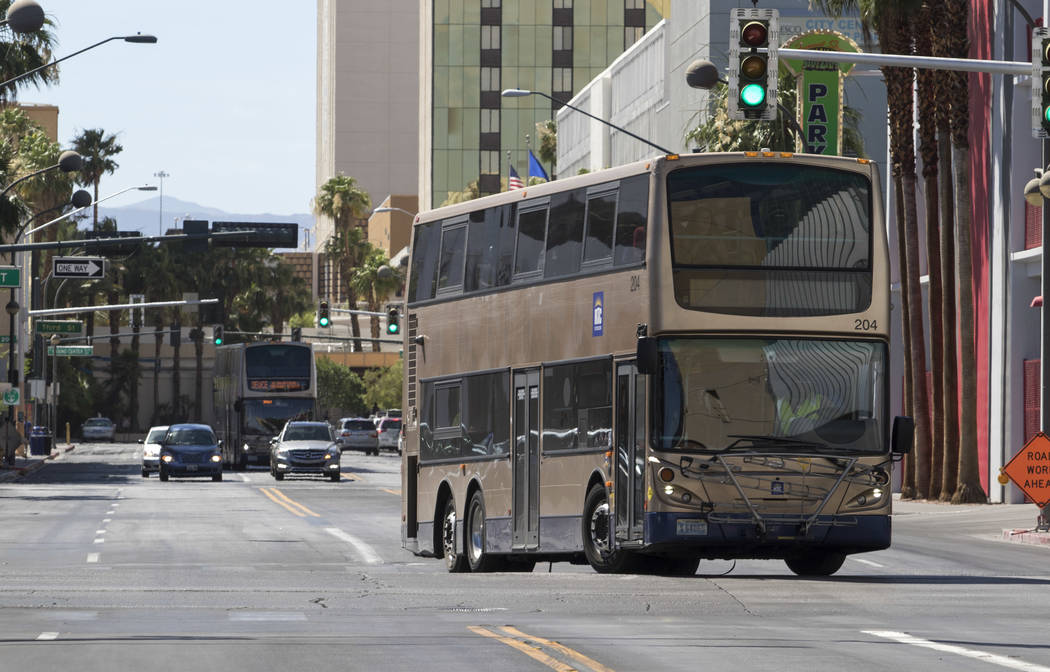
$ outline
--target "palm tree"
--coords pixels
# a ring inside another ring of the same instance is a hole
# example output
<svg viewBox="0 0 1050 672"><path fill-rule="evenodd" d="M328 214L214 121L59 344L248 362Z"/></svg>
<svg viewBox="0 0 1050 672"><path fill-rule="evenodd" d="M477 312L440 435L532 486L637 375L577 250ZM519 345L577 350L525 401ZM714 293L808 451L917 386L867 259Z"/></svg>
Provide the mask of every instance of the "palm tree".
<svg viewBox="0 0 1050 672"><path fill-rule="evenodd" d="M371 206L369 194L358 186L354 178L340 174L324 183L314 200L312 207L315 214L331 218L334 224L333 236L326 242L325 251L333 260L341 278L345 284L351 271L363 257L362 245L365 241L365 218ZM356 349L360 350L360 328L356 313L351 313L351 327ZM357 310L357 295L347 282L346 286L349 310Z"/></svg>
<svg viewBox="0 0 1050 672"><path fill-rule="evenodd" d="M18 75L35 69L51 61L54 37L50 29L53 24L49 19L45 19L44 26L36 32L19 35L16 42L5 42L4 49L0 51L0 81L6 81ZM30 85L39 86L58 82L58 67L50 67L0 89L0 107L16 99L18 89ZM5 15L13 0L0 0L0 14Z"/></svg>
<svg viewBox="0 0 1050 672"><path fill-rule="evenodd" d="M83 130L73 141L73 148L83 157L83 165L80 172L79 184L92 187L95 204L93 208L93 226L98 227L98 214L99 186L101 178L107 174L111 174L120 166L111 158L121 152L123 148L117 141L116 135L112 134L107 136L104 130L100 128Z"/></svg>
<svg viewBox="0 0 1050 672"><path fill-rule="evenodd" d="M367 251L361 263L352 272L349 281L354 290L364 297L367 303L367 307L370 312L380 312L384 301L400 287L401 279L399 274L395 273L385 276L380 272L381 268L388 266L389 259L383 250L366 243ZM370 322L374 353L380 351L380 342L377 340L380 336L379 317L372 315Z"/></svg>

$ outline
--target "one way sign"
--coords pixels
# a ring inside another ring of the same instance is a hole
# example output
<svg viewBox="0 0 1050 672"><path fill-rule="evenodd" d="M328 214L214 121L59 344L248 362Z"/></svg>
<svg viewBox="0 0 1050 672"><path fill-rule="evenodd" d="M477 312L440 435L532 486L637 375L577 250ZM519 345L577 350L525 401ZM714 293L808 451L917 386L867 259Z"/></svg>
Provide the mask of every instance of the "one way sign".
<svg viewBox="0 0 1050 672"><path fill-rule="evenodd" d="M101 258L79 257L53 257L53 277L58 278L87 279L99 279L104 277L105 269L105 260Z"/></svg>

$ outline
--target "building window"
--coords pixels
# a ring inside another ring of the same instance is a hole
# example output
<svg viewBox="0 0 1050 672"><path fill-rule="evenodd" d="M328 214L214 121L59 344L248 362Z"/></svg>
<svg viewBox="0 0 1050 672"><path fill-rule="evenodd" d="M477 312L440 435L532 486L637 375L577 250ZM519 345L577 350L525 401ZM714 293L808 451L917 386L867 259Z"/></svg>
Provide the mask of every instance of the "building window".
<svg viewBox="0 0 1050 672"><path fill-rule="evenodd" d="M498 175L500 171L499 164L499 151L496 150L481 151L481 174L493 174Z"/></svg>
<svg viewBox="0 0 1050 672"><path fill-rule="evenodd" d="M497 50L501 48L500 37L500 26L496 25L483 25L481 28L481 50Z"/></svg>
<svg viewBox="0 0 1050 672"><path fill-rule="evenodd" d="M572 82L572 68L556 67L552 69L552 92L569 92L573 91Z"/></svg>
<svg viewBox="0 0 1050 672"><path fill-rule="evenodd" d="M481 91L500 91L500 68L490 67L481 67Z"/></svg>
<svg viewBox="0 0 1050 672"><path fill-rule="evenodd" d="M624 28L624 47L625 49L639 40L645 33L645 27L629 26Z"/></svg>
<svg viewBox="0 0 1050 672"><path fill-rule="evenodd" d="M481 133L500 133L500 109L482 109L481 111Z"/></svg>
<svg viewBox="0 0 1050 672"><path fill-rule="evenodd" d="M645 0L625 0L625 9L645 9Z"/></svg>
<svg viewBox="0 0 1050 672"><path fill-rule="evenodd" d="M553 26L553 50L558 51L566 51L572 49L572 44L573 30L572 26Z"/></svg>
<svg viewBox="0 0 1050 672"><path fill-rule="evenodd" d="M481 8L501 8L501 0L481 0Z"/></svg>
<svg viewBox="0 0 1050 672"><path fill-rule="evenodd" d="M573 0L554 0L553 9L573 9Z"/></svg>

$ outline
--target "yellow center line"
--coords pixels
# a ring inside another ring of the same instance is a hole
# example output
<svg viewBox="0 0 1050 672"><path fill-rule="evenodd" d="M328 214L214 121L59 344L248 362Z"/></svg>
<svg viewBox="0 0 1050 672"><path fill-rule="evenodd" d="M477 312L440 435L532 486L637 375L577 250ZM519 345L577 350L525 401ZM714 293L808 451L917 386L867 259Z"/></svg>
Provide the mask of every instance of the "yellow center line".
<svg viewBox="0 0 1050 672"><path fill-rule="evenodd" d="M395 495L399 496L401 495L401 491L400 490L396 490L384 488L382 490L385 492Z"/></svg>
<svg viewBox="0 0 1050 672"><path fill-rule="evenodd" d="M558 651L567 656L589 667L595 672L614 672L613 670L590 658L585 655L558 642L526 634L511 626L502 626L501 630L509 635L513 637L519 637L533 640Z"/></svg>
<svg viewBox="0 0 1050 672"><path fill-rule="evenodd" d="M305 517L305 514L292 508L280 500L273 494L272 494L268 488L263 487L259 490L272 501L294 514L300 517Z"/></svg>
<svg viewBox="0 0 1050 672"><path fill-rule="evenodd" d="M320 515L314 512L300 503L296 502L288 497L282 492L275 488L270 488L269 491L284 501L273 500L276 502L295 512L292 507L302 512L300 515L306 515L314 517L320 517ZM264 492L267 492L267 488L263 488Z"/></svg>
<svg viewBox="0 0 1050 672"><path fill-rule="evenodd" d="M342 472L343 476L351 479L356 480L365 481L365 479L359 474L354 473L350 472Z"/></svg>
<svg viewBox="0 0 1050 672"><path fill-rule="evenodd" d="M493 638L503 643L524 653L539 662L559 672L578 672L576 669L552 657L535 647L512 638L503 636L479 626L468 626L468 629L476 634L486 637Z"/></svg>

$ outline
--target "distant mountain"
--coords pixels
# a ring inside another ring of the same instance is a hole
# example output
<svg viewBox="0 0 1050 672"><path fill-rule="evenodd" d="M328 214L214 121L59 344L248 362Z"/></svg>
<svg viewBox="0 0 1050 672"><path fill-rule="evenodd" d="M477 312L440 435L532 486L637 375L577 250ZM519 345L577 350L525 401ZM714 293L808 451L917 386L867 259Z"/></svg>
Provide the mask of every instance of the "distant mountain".
<svg viewBox="0 0 1050 672"><path fill-rule="evenodd" d="M312 244L313 240L312 232L315 221L314 215L307 213L284 215L260 214L242 214L232 213L182 200L166 195L163 200L163 232L173 228L181 228L182 219L198 219L211 221L278 223L295 223L299 225L300 250L308 239ZM118 231L138 231L147 236L158 235L161 223L159 196L123 207L99 207L99 218L112 217L117 221ZM309 236L303 235L306 230L311 231Z"/></svg>

